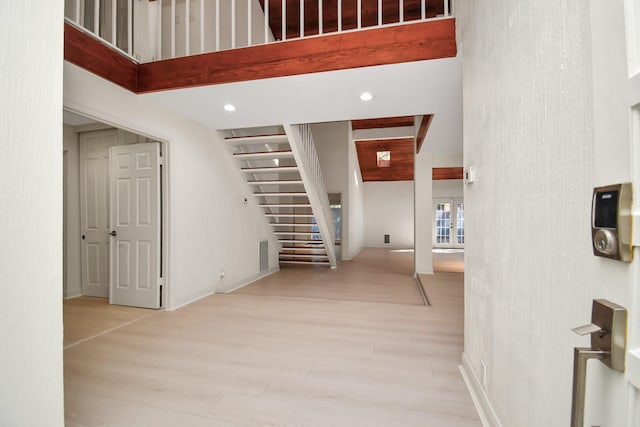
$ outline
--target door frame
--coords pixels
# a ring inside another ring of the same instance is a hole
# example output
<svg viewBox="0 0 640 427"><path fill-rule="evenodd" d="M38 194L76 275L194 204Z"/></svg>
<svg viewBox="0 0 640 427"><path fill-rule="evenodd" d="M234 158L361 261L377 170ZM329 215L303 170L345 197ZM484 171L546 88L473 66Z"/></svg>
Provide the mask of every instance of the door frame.
<svg viewBox="0 0 640 427"><path fill-rule="evenodd" d="M104 118L94 113L85 111L81 108L73 108L63 104L63 110L94 120L100 124L97 127L93 125L87 125L87 131L92 127L96 129L107 126L138 135L151 139L160 143L161 157L160 171L161 199L160 213L161 215L161 271L162 275L161 286L161 305L160 309L167 309L170 298L171 289L169 277L170 271L170 210L169 173L170 169L169 150L170 144L168 139L138 129L134 126L128 125L109 118ZM77 265L81 269L81 262Z"/></svg>

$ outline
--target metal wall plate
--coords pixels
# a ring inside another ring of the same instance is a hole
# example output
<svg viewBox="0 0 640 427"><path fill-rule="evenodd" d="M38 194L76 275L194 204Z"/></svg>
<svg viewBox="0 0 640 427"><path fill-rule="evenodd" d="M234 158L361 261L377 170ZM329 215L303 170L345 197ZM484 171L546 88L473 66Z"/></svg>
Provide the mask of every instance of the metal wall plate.
<svg viewBox="0 0 640 427"><path fill-rule="evenodd" d="M623 307L603 299L593 300L592 315L592 324L599 326L602 330L591 334L591 349L596 350L601 350L609 354L601 361L612 369L622 372L625 370L626 343L627 325L627 310Z"/></svg>

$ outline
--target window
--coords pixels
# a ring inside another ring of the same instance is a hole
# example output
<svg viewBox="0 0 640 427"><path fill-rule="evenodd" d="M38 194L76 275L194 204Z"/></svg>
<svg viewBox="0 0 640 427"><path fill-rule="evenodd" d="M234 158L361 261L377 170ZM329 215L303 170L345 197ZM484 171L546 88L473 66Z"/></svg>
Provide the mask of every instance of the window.
<svg viewBox="0 0 640 427"><path fill-rule="evenodd" d="M377 166L380 167L390 167L390 151L378 151L377 154Z"/></svg>

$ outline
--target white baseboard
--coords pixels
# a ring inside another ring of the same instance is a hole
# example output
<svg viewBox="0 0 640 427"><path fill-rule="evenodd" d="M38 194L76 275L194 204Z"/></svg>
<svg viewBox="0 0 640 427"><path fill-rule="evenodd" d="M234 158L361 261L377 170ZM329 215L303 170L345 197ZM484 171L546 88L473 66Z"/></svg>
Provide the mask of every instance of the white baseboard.
<svg viewBox="0 0 640 427"><path fill-rule="evenodd" d="M65 296L63 299L66 300L77 298L83 296L80 292L79 294L74 294Z"/></svg>
<svg viewBox="0 0 640 427"><path fill-rule="evenodd" d="M466 384L475 406L478 412L484 427L503 427L497 416L477 376L471 367L466 355L463 352L462 359L462 364L459 368Z"/></svg>
<svg viewBox="0 0 640 427"><path fill-rule="evenodd" d="M271 275L279 271L279 267L278 269L269 270L266 272L254 277L231 289L220 292L219 293L227 294L235 291L251 284L255 282Z"/></svg>
<svg viewBox="0 0 640 427"><path fill-rule="evenodd" d="M343 255L341 260L344 261L349 261L351 260L361 252L364 247L360 247L356 252L350 255L346 256Z"/></svg>
<svg viewBox="0 0 640 427"><path fill-rule="evenodd" d="M238 286L232 289L223 292L219 292L215 290L208 293L192 299L175 307L167 308L166 311L173 311L179 309L202 299L208 297L217 293L222 294L230 293L234 291L250 284L256 281L266 277L280 270L278 269L274 269L266 272L244 282Z"/></svg>

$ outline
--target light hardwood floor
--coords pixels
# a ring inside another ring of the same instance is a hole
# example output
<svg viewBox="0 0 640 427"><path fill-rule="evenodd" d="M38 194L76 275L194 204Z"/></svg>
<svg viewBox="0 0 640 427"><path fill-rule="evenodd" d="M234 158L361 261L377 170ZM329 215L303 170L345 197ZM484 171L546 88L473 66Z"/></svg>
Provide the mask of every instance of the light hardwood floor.
<svg viewBox="0 0 640 427"><path fill-rule="evenodd" d="M326 267L290 266L283 267L279 273L236 291L236 294L328 299L346 301L379 302L398 304L423 305L423 301L413 278L414 264L412 252L401 252L380 248L365 248L353 260L341 262L338 268L330 270Z"/></svg>
<svg viewBox="0 0 640 427"><path fill-rule="evenodd" d="M65 409L67 426L394 426L477 427L481 425L458 369L463 342L462 273L442 273L421 278L434 306L430 307L401 303L376 303L340 299L312 291L312 297L263 296L244 292L208 297L174 312L160 312L67 348L65 352ZM312 272L293 269L301 284L311 280L318 286L334 277L329 270L315 268ZM375 266L370 266L371 276L381 274Z"/></svg>
<svg viewBox="0 0 640 427"><path fill-rule="evenodd" d="M156 313L156 311L138 308L113 305L109 305L108 298L85 297L83 296L63 301L64 331L64 347L72 345L128 323Z"/></svg>

